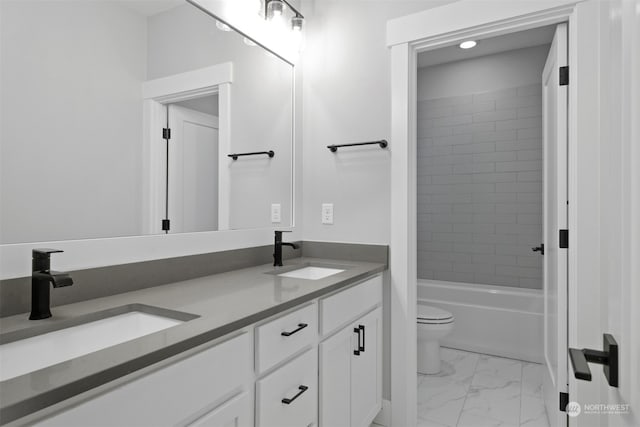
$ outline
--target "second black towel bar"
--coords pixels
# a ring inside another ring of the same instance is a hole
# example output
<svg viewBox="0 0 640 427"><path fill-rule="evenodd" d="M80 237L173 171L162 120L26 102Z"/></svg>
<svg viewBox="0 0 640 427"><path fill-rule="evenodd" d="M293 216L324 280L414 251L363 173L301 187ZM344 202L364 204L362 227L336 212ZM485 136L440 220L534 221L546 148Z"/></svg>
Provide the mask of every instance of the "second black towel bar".
<svg viewBox="0 0 640 427"><path fill-rule="evenodd" d="M252 152L246 153L237 153L229 154L228 157L230 157L234 160L237 160L239 156L240 157L244 156L261 155L267 155L271 158L274 157L275 153L273 150L269 150L271 151Z"/></svg>
<svg viewBox="0 0 640 427"><path fill-rule="evenodd" d="M388 142L387 141L383 139L383 140L367 142L355 143L342 144L328 145L327 147L331 152L335 152L339 149L337 148L346 147L356 146L371 145L378 145L382 148L386 148L388 146Z"/></svg>

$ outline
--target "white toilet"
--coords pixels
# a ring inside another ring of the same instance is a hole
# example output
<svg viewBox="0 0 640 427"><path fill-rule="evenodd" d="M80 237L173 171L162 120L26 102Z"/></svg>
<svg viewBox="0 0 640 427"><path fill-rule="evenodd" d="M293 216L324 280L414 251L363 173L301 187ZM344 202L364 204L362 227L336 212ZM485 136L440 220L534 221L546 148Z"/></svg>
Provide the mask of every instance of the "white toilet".
<svg viewBox="0 0 640 427"><path fill-rule="evenodd" d="M449 334L453 328L454 322L454 318L452 314L445 310L431 306L418 304L417 309L418 365L418 372L422 374L436 374L440 372L440 339Z"/></svg>

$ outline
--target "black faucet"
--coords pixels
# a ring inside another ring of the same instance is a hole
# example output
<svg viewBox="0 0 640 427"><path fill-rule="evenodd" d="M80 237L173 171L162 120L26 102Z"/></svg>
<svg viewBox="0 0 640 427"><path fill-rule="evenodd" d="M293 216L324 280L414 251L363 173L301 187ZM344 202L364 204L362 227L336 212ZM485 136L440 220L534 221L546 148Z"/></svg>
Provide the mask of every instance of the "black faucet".
<svg viewBox="0 0 640 427"><path fill-rule="evenodd" d="M32 296L31 313L29 317L30 320L37 320L51 317L50 304L50 292L49 283L51 283L55 288L69 286L73 284L73 280L67 273L52 271L50 268L50 254L63 252L62 250L50 249L34 249L32 252Z"/></svg>
<svg viewBox="0 0 640 427"><path fill-rule="evenodd" d="M283 266L282 255L282 246L289 246L294 249L298 249L300 247L294 243L282 242L282 232L292 232L290 231L275 231L274 246L274 255L273 253L274 261L274 266Z"/></svg>

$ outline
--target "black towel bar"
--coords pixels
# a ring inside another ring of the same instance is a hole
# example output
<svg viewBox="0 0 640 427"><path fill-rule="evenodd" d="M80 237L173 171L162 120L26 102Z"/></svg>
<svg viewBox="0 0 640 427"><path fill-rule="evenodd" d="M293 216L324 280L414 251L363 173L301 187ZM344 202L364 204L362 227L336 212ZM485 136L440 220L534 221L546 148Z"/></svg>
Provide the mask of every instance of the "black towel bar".
<svg viewBox="0 0 640 427"><path fill-rule="evenodd" d="M331 152L335 152L339 149L337 148L346 147L356 146L371 145L378 145L383 149L387 147L388 146L388 142L387 141L383 139L383 140L367 142L342 144L330 145L326 146Z"/></svg>
<svg viewBox="0 0 640 427"><path fill-rule="evenodd" d="M229 154L228 157L230 157L234 160L235 160L239 159L237 158L243 156L262 155L267 155L271 158L274 157L275 153L273 150L269 150L271 151L254 152L246 153L237 153Z"/></svg>

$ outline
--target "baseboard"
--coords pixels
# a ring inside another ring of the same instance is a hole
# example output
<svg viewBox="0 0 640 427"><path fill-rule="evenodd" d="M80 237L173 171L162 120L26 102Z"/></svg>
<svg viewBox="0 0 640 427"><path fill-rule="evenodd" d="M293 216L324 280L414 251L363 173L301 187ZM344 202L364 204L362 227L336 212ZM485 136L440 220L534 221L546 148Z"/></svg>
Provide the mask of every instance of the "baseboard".
<svg viewBox="0 0 640 427"><path fill-rule="evenodd" d="M383 399L382 402L382 408L378 415L374 418L373 423L381 426L387 427L391 427L391 401Z"/></svg>

